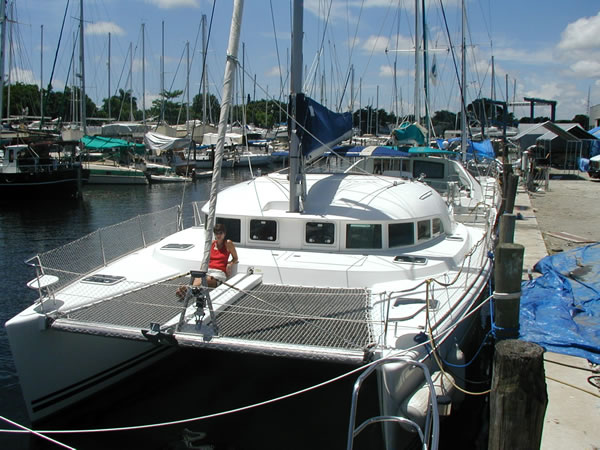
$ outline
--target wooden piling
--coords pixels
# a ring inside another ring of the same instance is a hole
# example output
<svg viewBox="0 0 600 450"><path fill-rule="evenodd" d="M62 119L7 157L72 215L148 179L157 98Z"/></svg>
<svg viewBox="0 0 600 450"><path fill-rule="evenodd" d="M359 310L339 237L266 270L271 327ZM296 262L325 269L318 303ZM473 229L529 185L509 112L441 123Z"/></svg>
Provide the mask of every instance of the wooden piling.
<svg viewBox="0 0 600 450"><path fill-rule="evenodd" d="M490 428L488 440L488 450L536 449L540 448L545 413L548 400L546 388L543 360L543 348L534 343L510 339L501 341L496 344L493 366L492 387L490 398Z"/></svg>
<svg viewBox="0 0 600 450"><path fill-rule="evenodd" d="M495 288L493 306L493 312L494 322L497 327L496 336L501 339L506 338L516 338L519 334L519 317L521 285L523 265L524 248L521 244L507 243L501 243L496 247L494 272Z"/></svg>
<svg viewBox="0 0 600 450"><path fill-rule="evenodd" d="M513 243L514 241L515 226L516 220L516 214L506 213L500 217L499 224L499 236L498 243Z"/></svg>
<svg viewBox="0 0 600 450"><path fill-rule="evenodd" d="M507 177L507 184L505 192L506 192L506 201L505 208L504 212L513 213L517 190L518 188L519 176L511 173Z"/></svg>

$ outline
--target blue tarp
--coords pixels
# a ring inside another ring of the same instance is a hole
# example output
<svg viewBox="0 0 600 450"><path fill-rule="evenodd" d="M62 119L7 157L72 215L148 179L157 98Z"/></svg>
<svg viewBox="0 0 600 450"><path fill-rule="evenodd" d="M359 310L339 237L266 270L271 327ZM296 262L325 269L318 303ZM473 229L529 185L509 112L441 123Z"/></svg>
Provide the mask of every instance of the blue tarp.
<svg viewBox="0 0 600 450"><path fill-rule="evenodd" d="M522 290L520 316L520 339L540 344L546 350L585 358L594 363L600 364L600 242L546 257L536 263L535 270L543 274L539 278L523 283Z"/></svg>
<svg viewBox="0 0 600 450"><path fill-rule="evenodd" d="M472 155L474 154L478 157L488 158L491 159L495 159L495 153L492 145L489 139L479 142L475 142L468 139L467 142L467 154ZM460 142L461 138L452 138L445 140L450 144L456 143ZM444 149L444 139L436 139L439 148ZM449 148L452 148L454 146L450 145Z"/></svg>

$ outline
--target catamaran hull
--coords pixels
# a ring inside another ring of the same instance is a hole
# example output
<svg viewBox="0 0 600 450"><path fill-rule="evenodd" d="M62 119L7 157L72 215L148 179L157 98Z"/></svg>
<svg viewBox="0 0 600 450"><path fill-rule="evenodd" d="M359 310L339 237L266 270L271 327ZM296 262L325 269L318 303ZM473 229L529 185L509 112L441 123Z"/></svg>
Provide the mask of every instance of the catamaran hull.
<svg viewBox="0 0 600 450"><path fill-rule="evenodd" d="M11 350L17 370L23 395L30 419L35 422L48 417L132 375L138 371L156 362L174 351L172 347L154 345L147 342L73 333L67 333L47 328L45 317L36 313L30 314L23 313L6 323L6 330L11 343Z"/></svg>

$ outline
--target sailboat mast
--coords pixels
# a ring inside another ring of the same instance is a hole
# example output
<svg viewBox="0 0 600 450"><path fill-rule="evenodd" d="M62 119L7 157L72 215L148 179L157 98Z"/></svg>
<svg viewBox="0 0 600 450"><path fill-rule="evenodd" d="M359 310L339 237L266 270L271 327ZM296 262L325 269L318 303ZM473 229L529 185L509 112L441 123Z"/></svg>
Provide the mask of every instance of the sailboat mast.
<svg viewBox="0 0 600 450"><path fill-rule="evenodd" d="M421 24L420 15L420 0L415 0L415 75L414 98L414 123L420 123L420 115L421 103L420 97L421 81L420 83L421 75L421 32L420 28Z"/></svg>
<svg viewBox="0 0 600 450"><path fill-rule="evenodd" d="M144 39L146 34L146 25L144 22L142 25L142 123L146 126L146 39Z"/></svg>
<svg viewBox="0 0 600 450"><path fill-rule="evenodd" d="M84 12L83 7L83 0L80 0L80 40L79 44L80 54L80 68L81 72L80 77L81 82L80 95L80 111L81 125L84 136L87 134L86 125L86 109L85 78L84 51L84 25L83 16Z"/></svg>
<svg viewBox="0 0 600 450"><path fill-rule="evenodd" d="M296 112L297 104L297 95L301 93L302 89L302 70L303 58L302 49L303 27L303 0L294 0L293 5L292 39L291 52L291 80L290 84L291 90L290 96L291 114L292 118L290 122L291 126L290 135L290 171L289 175L290 187L289 210L292 212L299 212L300 208L300 193L299 189L300 175L300 144L297 132Z"/></svg>
<svg viewBox="0 0 600 450"><path fill-rule="evenodd" d="M206 25L207 19L206 15L202 15L201 21L202 25L202 39L203 57L202 80L202 85L203 99L202 134L204 136L206 124L207 106L207 75L206 70L207 48L207 40Z"/></svg>
<svg viewBox="0 0 600 450"><path fill-rule="evenodd" d="M130 111L129 120L133 122L133 90L132 86L133 62L133 53L132 42L130 42L130 63L129 84L129 95Z"/></svg>
<svg viewBox="0 0 600 450"><path fill-rule="evenodd" d="M110 72L111 68L110 66L111 60L111 34L109 31L108 36L108 59L107 63L108 71L108 116L109 120L111 117L111 76Z"/></svg>
<svg viewBox="0 0 600 450"><path fill-rule="evenodd" d="M41 118L40 123L40 130L43 128L44 116L43 89L43 23L40 27L40 43L41 47L40 52L40 114ZM6 116L9 118L9 115Z"/></svg>
<svg viewBox="0 0 600 450"><path fill-rule="evenodd" d="M3 102L4 80L4 69L5 47L6 18L5 1L2 0L0 8L0 120L2 119L3 109Z"/></svg>
<svg viewBox="0 0 600 450"><path fill-rule="evenodd" d="M466 36L466 21L465 0L462 0L462 29L461 48L462 46L461 63L462 70L461 81L462 86L461 91L461 149L463 162L467 161L466 160L467 147L466 112Z"/></svg>
<svg viewBox="0 0 600 450"><path fill-rule="evenodd" d="M215 216L217 196L219 181L221 177L221 166L224 149L224 144L227 125L227 120L231 106L234 79L234 75L237 59L243 8L243 0L234 0L234 5L227 54L227 58L223 84L222 100L218 130L218 134L215 152L214 165L209 202L209 211L206 223L206 235L204 251L204 256L201 267L202 272L207 272L210 255L210 248L212 241L212 232L215 222Z"/></svg>
<svg viewBox="0 0 600 450"><path fill-rule="evenodd" d="M189 89L189 82L190 68L189 45L189 41L186 41L186 131L189 136L190 130L190 126L189 122L190 118L190 112Z"/></svg>
<svg viewBox="0 0 600 450"><path fill-rule="evenodd" d="M142 122L145 126L146 121L145 112L146 111L145 104L145 25L146 24L142 23Z"/></svg>

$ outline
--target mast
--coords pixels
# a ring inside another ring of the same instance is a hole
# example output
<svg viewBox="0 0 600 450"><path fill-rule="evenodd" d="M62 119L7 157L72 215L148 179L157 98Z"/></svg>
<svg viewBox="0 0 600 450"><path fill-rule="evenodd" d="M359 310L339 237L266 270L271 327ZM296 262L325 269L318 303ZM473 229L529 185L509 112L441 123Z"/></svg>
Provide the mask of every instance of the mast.
<svg viewBox="0 0 600 450"><path fill-rule="evenodd" d="M132 42L130 42L130 60L129 87L129 91L130 111L130 115L129 120L133 122L133 90L132 86L133 60L133 55Z"/></svg>
<svg viewBox="0 0 600 450"><path fill-rule="evenodd" d="M422 11L423 37L423 83L424 89L425 123L427 131L427 135L426 146L428 146L431 135L431 128L429 114L429 92L428 53L427 30L426 23L426 19L425 0L422 0Z"/></svg>
<svg viewBox="0 0 600 450"><path fill-rule="evenodd" d="M14 11L14 3L11 3L10 17L11 17L10 23L9 34L9 49L8 60L7 91L6 113L6 117L10 119L10 111L11 89L11 77L13 46L13 33ZM0 96L0 109L2 106L2 101ZM0 119L1 117L1 110L0 112Z"/></svg>
<svg viewBox="0 0 600 450"><path fill-rule="evenodd" d="M189 122L190 117L189 112L190 112L189 91L189 81L190 69L189 46L189 41L186 41L186 96L187 94L186 101L186 131L189 136L190 131L190 127Z"/></svg>
<svg viewBox="0 0 600 450"><path fill-rule="evenodd" d="M108 117L110 120L111 116L111 78L110 74L111 52L111 34L109 31L108 36L108 60L107 64L108 70Z"/></svg>
<svg viewBox="0 0 600 450"><path fill-rule="evenodd" d="M235 68L237 60L241 23L243 8L243 0L234 0L234 5L227 54L227 58L223 84L222 100L218 130L218 136L215 151L214 167L213 171L209 203L209 211L206 224L204 255L200 271L205 272L208 270L208 266L210 255L210 248L212 241L212 232L215 222L215 216L217 196L218 189L221 176L221 166L224 149L224 143L227 125L227 120L231 106Z"/></svg>
<svg viewBox="0 0 600 450"><path fill-rule="evenodd" d="M461 47L462 51L461 58L461 69L462 67L461 82L462 87L461 90L461 149L463 162L466 162L467 146L466 111L466 32L465 34L466 26L466 21L465 0L462 0L462 30Z"/></svg>
<svg viewBox="0 0 600 450"><path fill-rule="evenodd" d="M1 0L0 13L0 122L2 118L3 108L4 75L4 69L5 47L6 18L5 0Z"/></svg>
<svg viewBox="0 0 600 450"><path fill-rule="evenodd" d="M41 116L40 125L40 130L42 129L44 120L44 114L43 91L43 27L43 23L40 27L41 37L40 61L40 118ZM7 118L9 118L9 114L7 114Z"/></svg>
<svg viewBox="0 0 600 450"><path fill-rule="evenodd" d="M80 0L80 66L81 72L80 76L81 78L80 101L80 112L82 130L84 135L88 134L87 133L86 126L86 109L85 78L84 53L84 32L83 9L83 0Z"/></svg>
<svg viewBox="0 0 600 450"><path fill-rule="evenodd" d="M206 124L207 102L207 76L206 69L207 47L206 25L207 19L206 15L202 15L201 21L202 25L202 41L203 57L202 80L203 102L202 133L203 137L204 136Z"/></svg>
<svg viewBox="0 0 600 450"><path fill-rule="evenodd" d="M420 83L421 75L421 70L420 57L421 49L420 45L421 41L421 32L420 28L421 24L420 17L420 0L415 0L415 74L414 97L414 122L420 124L420 104L421 102L420 97L421 81Z"/></svg>
<svg viewBox="0 0 600 450"><path fill-rule="evenodd" d="M145 107L145 25L146 24L142 23L142 122L145 126L146 121L145 112L146 108Z"/></svg>
<svg viewBox="0 0 600 450"><path fill-rule="evenodd" d="M291 114L292 118L290 122L291 126L290 135L290 170L289 174L290 188L289 208L290 212L300 212L300 193L299 191L301 158L300 151L299 138L297 134L297 125L296 121L297 107L297 95L301 94L302 86L302 68L303 60L302 49L303 27L303 0L294 0L293 5L292 39L291 52L291 80L290 85L291 91L290 96Z"/></svg>
<svg viewBox="0 0 600 450"><path fill-rule="evenodd" d="M164 80L164 21L162 21L161 26L161 43L162 41L161 47L160 72L160 89L161 89L160 93L162 101L161 102L161 110L159 119L159 123L164 123L164 105L165 101Z"/></svg>

